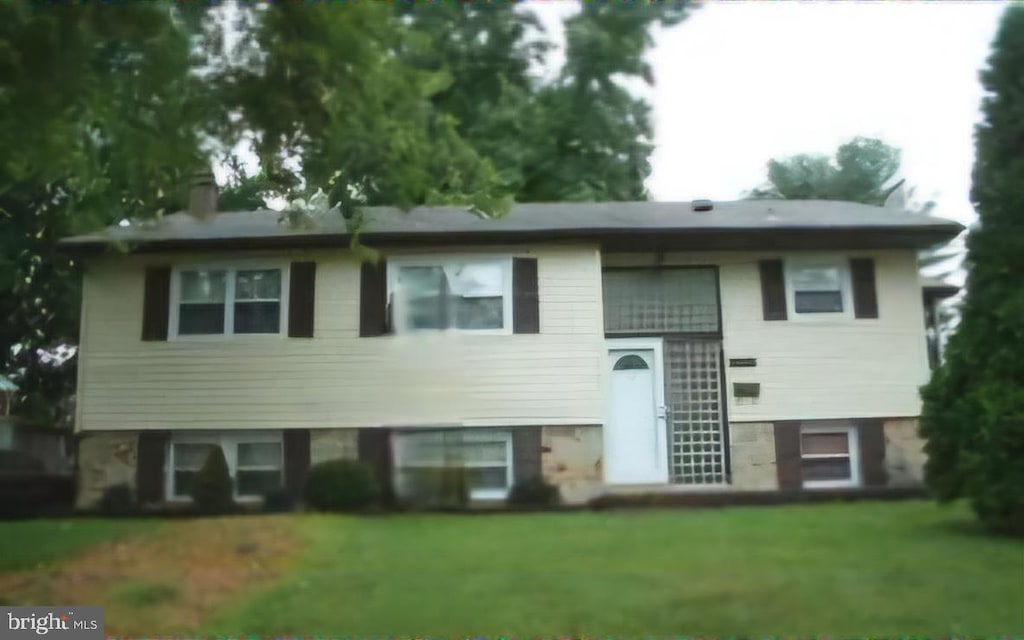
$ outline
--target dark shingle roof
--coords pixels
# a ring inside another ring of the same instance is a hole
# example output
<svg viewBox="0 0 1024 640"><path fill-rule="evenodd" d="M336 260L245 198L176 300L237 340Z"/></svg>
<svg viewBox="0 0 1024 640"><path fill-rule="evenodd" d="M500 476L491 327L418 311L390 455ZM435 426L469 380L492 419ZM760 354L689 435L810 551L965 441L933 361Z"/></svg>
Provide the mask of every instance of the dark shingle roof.
<svg viewBox="0 0 1024 640"><path fill-rule="evenodd" d="M367 244L445 242L451 244L477 242L504 242L549 239L597 239L604 243L673 242L672 246L694 245L711 248L745 248L785 244L784 238L807 240L843 237L864 246L928 246L954 238L964 227L954 221L854 203L827 201L746 200L715 203L712 212L694 212L689 202L540 203L515 205L505 217L488 219L456 207L418 207L406 212L392 207L369 207L364 210L366 222L360 236ZM200 221L180 211L156 222L117 227L63 240L68 247L95 247L117 242L167 249L219 245L259 246L336 245L348 241L345 221L336 211L318 216L309 224L292 227L282 224L280 212L264 210L219 213L210 221Z"/></svg>

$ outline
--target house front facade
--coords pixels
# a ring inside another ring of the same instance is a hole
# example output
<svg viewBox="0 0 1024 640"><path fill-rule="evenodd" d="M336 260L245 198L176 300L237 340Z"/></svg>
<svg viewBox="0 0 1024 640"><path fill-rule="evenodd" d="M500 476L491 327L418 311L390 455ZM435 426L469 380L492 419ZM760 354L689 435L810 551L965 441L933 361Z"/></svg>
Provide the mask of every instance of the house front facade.
<svg viewBox="0 0 1024 640"><path fill-rule="evenodd" d="M917 250L951 239L962 230L958 223L856 204L825 202L745 201L696 207L688 203L518 204L502 219L487 219L459 209L367 209L359 238L375 255L350 250L350 230L337 212L288 225L273 211L220 213L200 219L181 212L154 224L119 227L65 241L85 265L76 421L80 507L91 506L110 485L129 484L144 503L187 501L191 481L212 444L223 447L239 500L255 499L280 486L297 495L310 464L337 458L362 459L401 496L413 494L422 471L455 464L465 467L474 501L503 500L516 482L541 477L558 486L566 503L581 503L613 491L806 491L919 485L924 458L916 432L920 387L929 373Z"/></svg>

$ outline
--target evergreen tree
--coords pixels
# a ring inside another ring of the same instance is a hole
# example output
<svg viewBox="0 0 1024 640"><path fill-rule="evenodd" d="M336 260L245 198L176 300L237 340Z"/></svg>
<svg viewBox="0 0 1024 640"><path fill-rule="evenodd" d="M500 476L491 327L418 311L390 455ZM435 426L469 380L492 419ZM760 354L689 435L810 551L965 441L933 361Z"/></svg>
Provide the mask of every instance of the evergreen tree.
<svg viewBox="0 0 1024 640"><path fill-rule="evenodd" d="M900 166L900 150L878 139L858 136L838 147L834 157L818 154L801 154L768 161L768 184L750 191L751 198L840 200L881 206L891 194L902 186L903 181L895 178Z"/></svg>
<svg viewBox="0 0 1024 640"><path fill-rule="evenodd" d="M980 220L967 240L968 278L961 322L948 344L945 361L922 391L924 402L921 431L929 458L925 469L928 484L942 502L965 496L983 523L992 529L1024 535L1024 286L1024 114L1024 7L1013 5L1004 14L982 82L989 94L983 101L984 122L976 130L976 161L973 177L972 199Z"/></svg>

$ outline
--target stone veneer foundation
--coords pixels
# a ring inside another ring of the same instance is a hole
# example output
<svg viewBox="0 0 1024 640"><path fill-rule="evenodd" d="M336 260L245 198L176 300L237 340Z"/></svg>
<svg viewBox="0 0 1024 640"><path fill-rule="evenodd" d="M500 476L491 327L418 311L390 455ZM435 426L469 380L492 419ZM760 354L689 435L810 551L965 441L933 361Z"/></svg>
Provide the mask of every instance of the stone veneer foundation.
<svg viewBox="0 0 1024 640"><path fill-rule="evenodd" d="M731 477L733 490L777 490L779 486L776 465L774 423L730 423L729 428Z"/></svg>
<svg viewBox="0 0 1024 640"><path fill-rule="evenodd" d="M886 442L885 459L885 468L888 475L887 486L903 487L924 486L924 467L927 457L924 451L924 440L918 436L918 420L914 418L885 420L883 428Z"/></svg>
<svg viewBox="0 0 1024 640"><path fill-rule="evenodd" d="M541 466L542 474L545 479L559 488L562 500L566 504L582 504L601 493L603 474L603 441L602 428L598 426L551 426L542 428L541 443Z"/></svg>
<svg viewBox="0 0 1024 640"><path fill-rule="evenodd" d="M76 508L94 507L107 488L125 483L134 490L136 483L137 432L97 432L82 435L78 443L78 460Z"/></svg>

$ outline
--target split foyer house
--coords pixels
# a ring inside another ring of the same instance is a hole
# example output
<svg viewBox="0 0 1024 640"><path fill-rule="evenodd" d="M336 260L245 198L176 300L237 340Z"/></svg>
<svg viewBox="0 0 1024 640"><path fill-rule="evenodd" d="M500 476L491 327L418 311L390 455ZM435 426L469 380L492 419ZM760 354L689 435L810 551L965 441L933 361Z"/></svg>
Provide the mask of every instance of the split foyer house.
<svg viewBox="0 0 1024 640"><path fill-rule="evenodd" d="M540 476L559 487L568 504L616 491L807 491L920 484L924 456L915 430L921 406L917 390L929 377L925 303L916 252L950 240L963 230L956 222L859 204L815 201L517 204L504 218L490 219L457 208L367 209L359 240L379 253L376 262L355 257L344 218L334 212L289 226L276 211L174 214L154 223L117 227L64 241L85 264L76 424L79 437L79 505L88 507L111 485L130 484L144 503L184 501L210 444L223 447L241 501L280 487L297 493L310 464L334 458L362 458L401 495L416 491L417 471L454 463L466 467L473 500L501 500L515 482Z"/></svg>

